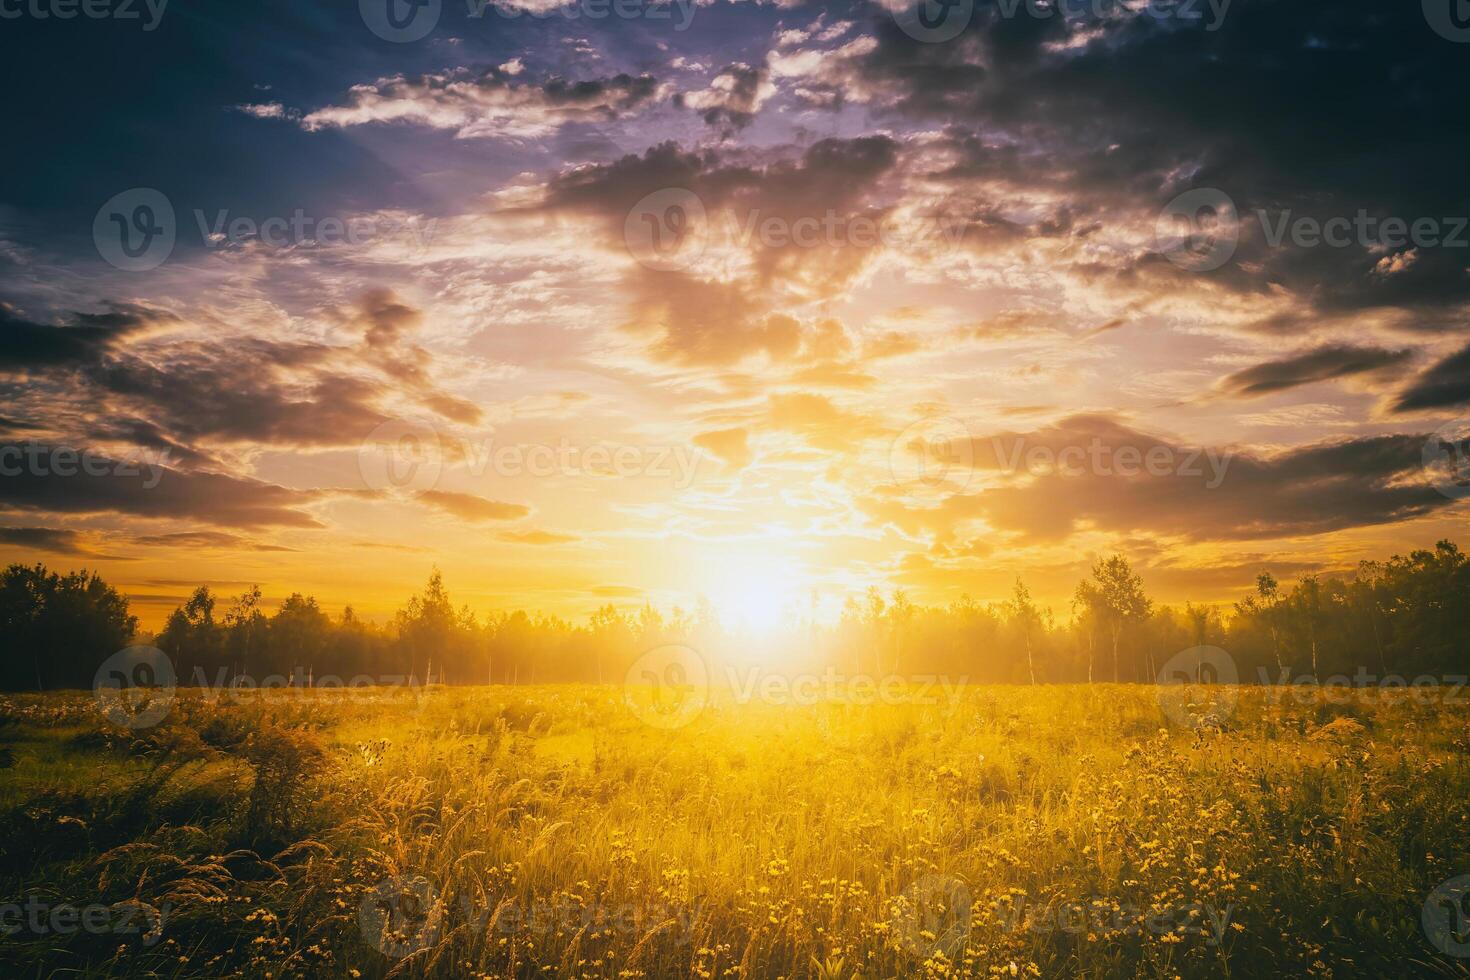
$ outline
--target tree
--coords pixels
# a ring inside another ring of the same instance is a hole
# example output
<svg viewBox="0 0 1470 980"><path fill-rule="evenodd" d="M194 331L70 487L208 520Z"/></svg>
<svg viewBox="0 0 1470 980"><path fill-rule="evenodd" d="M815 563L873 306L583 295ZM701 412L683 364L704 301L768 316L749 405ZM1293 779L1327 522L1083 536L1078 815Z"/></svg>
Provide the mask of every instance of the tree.
<svg viewBox="0 0 1470 980"><path fill-rule="evenodd" d="M269 621L269 634L273 672L290 675L299 668L312 669L326 650L330 641L330 620L320 608L315 598L293 593Z"/></svg>
<svg viewBox="0 0 1470 980"><path fill-rule="evenodd" d="M222 635L212 615L217 601L207 586L200 585L182 607L178 608L171 614L157 640L157 646L172 659L180 676L187 675L195 666L207 670L221 661Z"/></svg>
<svg viewBox="0 0 1470 980"><path fill-rule="evenodd" d="M1083 580L1075 589L1072 604L1074 619L1087 638L1087 680L1089 684L1094 681L1097 625L1105 618L1105 605L1101 591L1090 582Z"/></svg>
<svg viewBox="0 0 1470 980"><path fill-rule="evenodd" d="M645 648L653 646L661 642L665 628L663 617L647 600L644 606L640 608L637 620L637 631L638 643Z"/></svg>
<svg viewBox="0 0 1470 980"><path fill-rule="evenodd" d="M608 650L621 651L627 649L632 636L629 624L623 615L619 613L613 604L608 603L594 611L589 620L595 665L597 682L603 683L604 656Z"/></svg>
<svg viewBox="0 0 1470 980"><path fill-rule="evenodd" d="M259 585L254 585L247 591L238 596L224 616L226 666L231 675L247 673L256 669L268 646L268 623L261 609L262 595Z"/></svg>
<svg viewBox="0 0 1470 980"><path fill-rule="evenodd" d="M1257 576L1256 584L1257 594L1263 618L1266 624L1272 640L1273 655L1278 669L1278 677L1284 670L1284 665L1281 658L1279 612L1280 600L1279 587L1275 578L1268 572L1264 572Z"/></svg>
<svg viewBox="0 0 1470 980"><path fill-rule="evenodd" d="M1025 651L1030 682L1033 686L1036 682L1036 676L1032 640L1033 634L1042 626L1042 617L1026 586L1017 577L1011 599L1005 606L1012 625L1021 632Z"/></svg>
<svg viewBox="0 0 1470 980"><path fill-rule="evenodd" d="M1114 682L1120 681L1120 657L1119 652L1121 636L1128 625L1146 618L1151 610L1152 604L1145 594L1142 581L1125 558L1117 555L1094 563L1092 570L1097 605L1111 636Z"/></svg>
<svg viewBox="0 0 1470 980"><path fill-rule="evenodd" d="M1383 612L1380 601L1383 589L1384 567L1379 561L1360 561L1358 575L1350 590L1350 602L1366 619L1378 658L1379 668L1384 674L1388 673L1387 659L1381 625Z"/></svg>
<svg viewBox="0 0 1470 980"><path fill-rule="evenodd" d="M411 598L406 609L397 613L396 622L400 639L407 652L410 677L416 679L420 665L428 669L436 652L441 655L441 665L456 637L457 627L456 617L439 571L436 567L432 572L423 594Z"/></svg>
<svg viewBox="0 0 1470 980"><path fill-rule="evenodd" d="M1217 608L1193 603L1153 609L1138 575L1120 556L1098 561L1073 593L1073 619L1064 637L1019 579L1001 603L983 604L966 595L944 607L920 606L900 591L888 597L874 589L847 597L835 629L808 622L790 635L771 638L777 656L806 657L819 669L823 660L860 672L877 670L936 671L992 682L1094 680L1099 641L1112 649L1114 679L1131 678L1165 652L1216 642L1228 649L1246 676L1292 660L1323 674L1375 663L1387 674L1451 677L1470 672L1463 611L1470 607L1470 559L1449 541L1357 567L1356 575L1308 577L1287 587L1266 573L1240 583L1244 595L1225 620ZM459 682L618 681L641 634L648 643L689 643L714 662L738 655L739 634L724 630L707 600L692 615L646 607L626 613L606 604L581 624L519 610L493 612L483 626L467 608L454 609L437 570L386 629L345 610L340 620L329 619L314 598L295 593L267 618L260 589L253 587L224 604L203 585L172 613L155 643L172 657L180 680L197 683L203 666L209 683L228 683L231 670L255 675L313 667L318 674L366 674L387 683L403 677ZM0 578L0 688L89 686L102 659L127 644L136 626L124 598L88 572L54 575L42 567L12 565Z"/></svg>
<svg viewBox="0 0 1470 980"><path fill-rule="evenodd" d="M1318 677L1318 625L1321 613L1321 584L1316 576L1306 576L1298 585L1293 594L1293 604L1301 621L1309 644L1312 672L1313 677Z"/></svg>
<svg viewBox="0 0 1470 980"><path fill-rule="evenodd" d="M1191 626L1193 645L1197 647L1206 645L1210 628L1211 610L1208 606L1196 606L1186 601L1185 608L1185 615Z"/></svg>
<svg viewBox="0 0 1470 980"><path fill-rule="evenodd" d="M1464 673L1470 666L1470 658L1465 651L1464 610L1470 607L1470 559L1452 542L1442 539L1433 550L1415 550L1407 556L1394 556L1383 564L1380 587L1387 637L1385 645L1399 672L1453 670Z"/></svg>
<svg viewBox="0 0 1470 980"><path fill-rule="evenodd" d="M27 566L13 564L0 573L0 682L9 690L91 686L98 666L109 656L125 646L137 630L137 619L129 614L127 599L95 574L84 570L61 575L47 571L43 565Z"/></svg>
<svg viewBox="0 0 1470 980"><path fill-rule="evenodd" d="M42 564L30 567L12 563L0 577L0 640L6 647L4 661L4 685L7 690L24 689L32 679L37 690L44 688L42 665L48 656L43 636L42 621L47 600L47 572Z"/></svg>
<svg viewBox="0 0 1470 980"><path fill-rule="evenodd" d="M892 670L895 674L899 671L911 625L917 612L916 608L903 589L897 589L892 594L888 612L888 618L891 626L893 647Z"/></svg>
<svg viewBox="0 0 1470 980"><path fill-rule="evenodd" d="M881 674L881 650L884 613L887 606L876 586L870 586L866 592L861 614L861 621L873 658L875 674Z"/></svg>

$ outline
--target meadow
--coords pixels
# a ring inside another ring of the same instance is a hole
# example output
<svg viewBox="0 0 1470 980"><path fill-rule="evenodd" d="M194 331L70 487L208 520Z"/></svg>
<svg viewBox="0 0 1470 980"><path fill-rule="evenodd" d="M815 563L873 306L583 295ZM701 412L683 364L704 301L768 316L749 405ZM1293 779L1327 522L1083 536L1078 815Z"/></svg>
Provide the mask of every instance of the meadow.
<svg viewBox="0 0 1470 980"><path fill-rule="evenodd" d="M181 689L158 725L132 729L108 719L90 692L5 696L0 705L0 966L5 976L130 977L1044 977L1469 976L1462 893L1444 883L1470 871L1470 711L1447 691L1195 688L1105 685L967 686L941 696L785 703L718 697L680 725L650 724L646 703L620 686L454 687L218 693Z"/></svg>

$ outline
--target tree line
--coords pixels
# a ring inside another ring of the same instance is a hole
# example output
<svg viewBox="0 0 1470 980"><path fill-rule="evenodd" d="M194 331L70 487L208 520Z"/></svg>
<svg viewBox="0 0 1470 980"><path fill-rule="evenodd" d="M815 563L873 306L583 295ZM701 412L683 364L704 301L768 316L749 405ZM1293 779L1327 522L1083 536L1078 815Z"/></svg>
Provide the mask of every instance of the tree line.
<svg viewBox="0 0 1470 980"><path fill-rule="evenodd" d="M1173 654L1193 646L1216 645L1230 653L1244 683L1361 673L1407 677L1469 674L1470 562L1454 543L1445 542L1380 562L1363 561L1351 576L1304 576L1288 588L1264 571L1247 597L1231 606L1157 604L1148 596L1142 577L1122 555L1098 559L1061 612L1039 605L1020 579L1004 602L980 603L966 596L941 607L914 604L903 590L849 598L833 626L795 616L777 635L754 637L722 625L709 602L665 613L649 605L632 611L605 604L580 624L555 616L516 610L481 616L453 604L439 572L386 624L364 621L349 607L334 619L310 596L294 593L269 614L258 586L228 599L201 585L155 635L139 633L126 598L92 572L50 573L44 566L10 565L0 576L0 688L15 690L90 687L101 660L128 644L153 644L170 656L181 683L222 685L274 676L305 684L328 675L390 683L474 683L619 682L640 654L663 643L688 644L714 663L762 662L773 671L831 669L856 676L940 674L976 683L1151 682Z"/></svg>

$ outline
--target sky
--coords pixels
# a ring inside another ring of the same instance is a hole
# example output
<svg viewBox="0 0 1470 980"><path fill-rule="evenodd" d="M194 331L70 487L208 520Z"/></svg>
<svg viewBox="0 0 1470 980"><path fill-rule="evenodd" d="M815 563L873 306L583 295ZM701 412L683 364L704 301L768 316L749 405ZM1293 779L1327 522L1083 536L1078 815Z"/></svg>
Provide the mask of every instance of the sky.
<svg viewBox="0 0 1470 980"><path fill-rule="evenodd" d="M792 607L833 617L845 598L874 585L927 603L1002 598L1018 576L1058 612L1097 556L1126 554L1159 600L1232 601L1264 570L1286 581L1465 536L1465 423L1470 396L1470 196L1465 193L1470 25L1453 2L1238 0L901 3L365 0L358 4L0 0L0 75L6 82L0 179L0 557L98 571L128 594L145 625L154 626L199 583L228 596L256 583L275 601L296 590L384 620L439 567L455 599L478 611L524 607L578 618L603 603L692 607L700 595L757 625Z"/></svg>

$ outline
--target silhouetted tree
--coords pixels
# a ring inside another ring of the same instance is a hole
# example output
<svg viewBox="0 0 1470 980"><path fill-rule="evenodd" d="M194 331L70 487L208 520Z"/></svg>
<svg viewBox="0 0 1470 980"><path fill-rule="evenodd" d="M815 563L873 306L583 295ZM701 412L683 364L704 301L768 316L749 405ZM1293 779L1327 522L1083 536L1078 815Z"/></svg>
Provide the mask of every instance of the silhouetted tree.
<svg viewBox="0 0 1470 980"><path fill-rule="evenodd" d="M800 622L785 636L763 638L762 660L771 670L819 670L834 664L855 675L879 671L933 673L977 683L1094 680L1099 637L1111 648L1114 679L1133 679L1145 665L1152 680L1156 663L1187 647L1218 643L1232 656L1245 682L1279 680L1290 669L1348 673L1365 666L1407 677L1470 674L1470 637L1463 611L1470 608L1470 560L1450 541L1431 548L1360 565L1353 576L1307 576L1288 589L1267 572L1256 577L1253 591L1229 607L1194 604L1154 608L1137 573L1121 555L1099 560L1074 591L1071 620L1058 626L1018 579L1007 601L987 605L965 595L945 606L918 605L901 591L848 597L835 628ZM640 653L661 643L686 643L711 659L749 660L748 637L722 626L710 602L702 599L692 615L676 608L666 615L648 603L633 608L602 605L583 624L519 610L494 612L481 621L464 606L456 610L438 570L385 626L364 621L349 607L334 621L313 597L293 593L269 616L266 600L255 586L233 599L219 620L215 594L202 585L170 617L154 642L172 658L181 683L225 684L243 674L262 684L266 674L322 676L431 679L465 682L619 681ZM101 660L127 644L137 626L122 596L86 571L57 576L41 567L12 565L0 578L0 684L9 689L90 685Z"/></svg>
<svg viewBox="0 0 1470 980"><path fill-rule="evenodd" d="M43 565L27 566L12 564L0 574L0 682L7 690L92 687L97 668L105 658L126 646L136 631L137 619L128 613L128 600L94 573L83 570L62 575L47 571Z"/></svg>

